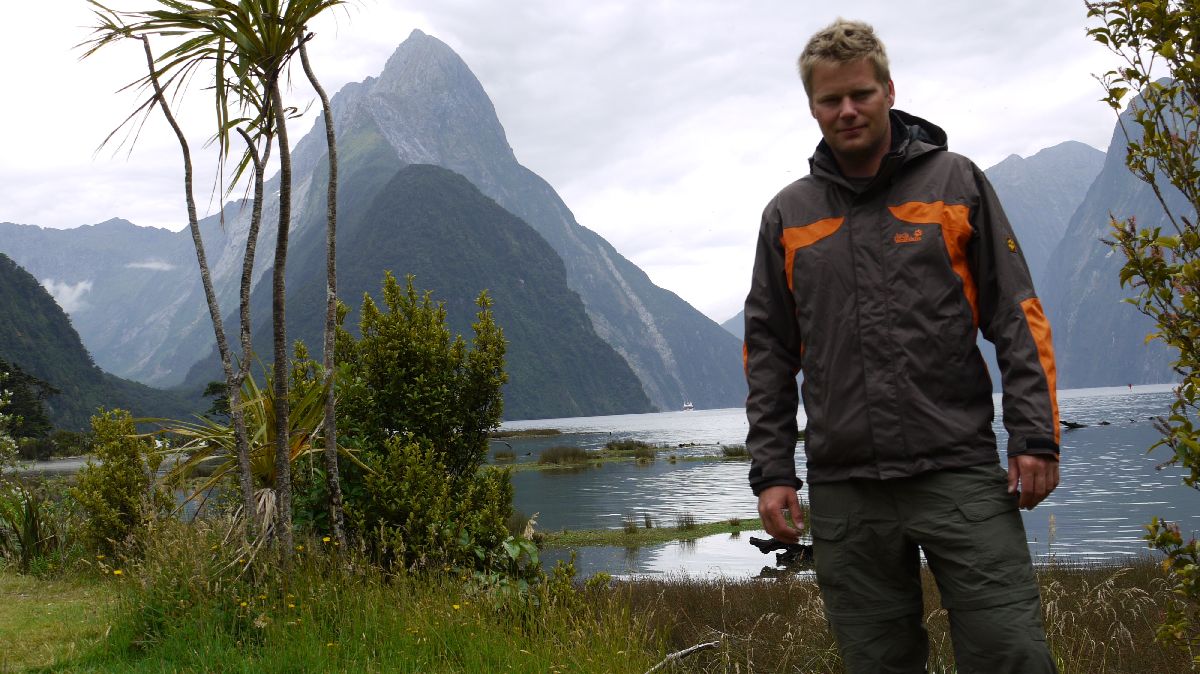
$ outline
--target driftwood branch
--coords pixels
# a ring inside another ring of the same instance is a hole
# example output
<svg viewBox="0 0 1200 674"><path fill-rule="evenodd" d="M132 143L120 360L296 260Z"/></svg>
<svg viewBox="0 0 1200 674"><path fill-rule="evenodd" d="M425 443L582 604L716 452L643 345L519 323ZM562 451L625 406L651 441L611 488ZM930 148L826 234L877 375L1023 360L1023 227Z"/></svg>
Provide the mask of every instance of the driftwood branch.
<svg viewBox="0 0 1200 674"><path fill-rule="evenodd" d="M709 642L697 644L676 652L669 654L659 663L645 673L650 674L660 669L669 664L682 659L696 652L707 649L715 648L720 645L720 641Z"/></svg>

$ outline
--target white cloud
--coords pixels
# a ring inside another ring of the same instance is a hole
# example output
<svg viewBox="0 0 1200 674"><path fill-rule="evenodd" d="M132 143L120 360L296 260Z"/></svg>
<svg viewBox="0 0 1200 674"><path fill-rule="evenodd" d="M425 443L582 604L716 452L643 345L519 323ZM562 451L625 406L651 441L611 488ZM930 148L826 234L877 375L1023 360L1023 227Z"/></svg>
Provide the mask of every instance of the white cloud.
<svg viewBox="0 0 1200 674"><path fill-rule="evenodd" d="M125 264L125 268L142 269L157 271L169 271L177 268L173 264L157 260L148 260L139 262L133 262Z"/></svg>
<svg viewBox="0 0 1200 674"><path fill-rule="evenodd" d="M41 285L48 291L63 310L69 314L88 306L83 297L93 288L93 283L90 279L73 284L48 278L41 281Z"/></svg>

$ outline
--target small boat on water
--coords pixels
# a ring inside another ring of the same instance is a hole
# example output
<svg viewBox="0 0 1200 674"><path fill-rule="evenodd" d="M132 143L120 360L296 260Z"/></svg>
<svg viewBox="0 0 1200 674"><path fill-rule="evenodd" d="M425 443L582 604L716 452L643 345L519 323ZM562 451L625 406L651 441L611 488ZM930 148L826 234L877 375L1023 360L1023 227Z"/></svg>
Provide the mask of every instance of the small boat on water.
<svg viewBox="0 0 1200 674"><path fill-rule="evenodd" d="M694 404L690 401L684 401L682 408L683 411L690 411L694 410Z"/></svg>

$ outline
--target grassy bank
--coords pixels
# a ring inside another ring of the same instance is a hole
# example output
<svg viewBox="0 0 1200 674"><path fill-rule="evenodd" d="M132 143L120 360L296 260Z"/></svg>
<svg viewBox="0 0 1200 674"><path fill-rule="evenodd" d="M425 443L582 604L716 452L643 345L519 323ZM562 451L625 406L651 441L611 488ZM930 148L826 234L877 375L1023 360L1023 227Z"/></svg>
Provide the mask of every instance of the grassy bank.
<svg viewBox="0 0 1200 674"><path fill-rule="evenodd" d="M511 449L495 450L492 455L494 464L507 466L516 471L537 470L582 470L602 467L605 463L620 462L632 462L645 465L661 460L671 463L683 462L748 461L749 457L744 445L705 445L693 443L682 445L656 445L636 440L621 440L607 443L602 449L587 449L571 445L559 445L545 448L539 454L536 461L517 462L517 453ZM678 450L698 447L704 448L711 447L712 454L697 455L693 454L679 455Z"/></svg>
<svg viewBox="0 0 1200 674"><path fill-rule="evenodd" d="M737 533L745 529L754 529L758 527L757 520L746 521L735 518L725 521L706 523L668 521L657 523L649 529L645 527L643 518L629 518L623 529L566 530L544 533L544 545L550 547L573 548L592 546L638 547L681 540L690 540L711 535Z"/></svg>
<svg viewBox="0 0 1200 674"><path fill-rule="evenodd" d="M551 428L528 428L530 429L508 430L495 430L489 433L488 437L494 439L499 439L519 437L548 437L562 435L562 430Z"/></svg>
<svg viewBox="0 0 1200 674"><path fill-rule="evenodd" d="M699 643L719 641L719 647L691 655L679 671L708 672L779 671L840 672L840 659L824 618L816 585L803 579L729 580L671 577L612 582L602 578L571 590L549 590L525 599L486 590L454 576L385 576L369 569L334 570L309 557L286 585L271 577L258 580L257 595L222 587L183 612L147 604L136 570L120 579L92 577L77 583L29 579L0 571L0 637L3 671L128 672L196 671L533 672L645 672L668 653ZM1153 644L1153 633L1166 592L1159 565L1148 559L1118 567L1050 565L1039 570L1050 647L1063 674L1187 671L1187 654ZM930 672L953 671L947 617L931 579L926 577L926 622L931 644ZM148 633L131 629L155 616L171 618Z"/></svg>

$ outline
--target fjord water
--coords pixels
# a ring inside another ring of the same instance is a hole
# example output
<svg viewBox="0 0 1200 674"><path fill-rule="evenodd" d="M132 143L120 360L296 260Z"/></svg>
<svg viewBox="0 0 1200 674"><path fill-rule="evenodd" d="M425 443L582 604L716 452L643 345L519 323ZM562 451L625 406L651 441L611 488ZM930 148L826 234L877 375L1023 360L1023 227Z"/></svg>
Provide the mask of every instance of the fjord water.
<svg viewBox="0 0 1200 674"><path fill-rule="evenodd" d="M688 544L676 543L626 550L620 548L584 549L576 563L582 573L685 572L693 574L718 573L737 577L757 573L774 558L762 555L745 541L750 535L765 536L757 528L756 501L746 485L747 461L690 461L687 457L720 454L720 445L743 444L747 426L743 409L724 409L648 414L506 422L503 429L556 428L562 436L506 439L520 462L535 462L543 449L562 444L597 450L610 440L635 439L671 447L650 464L608 463L582 469L525 471L514 473L515 507L526 514L538 513L537 525L540 530L619 528L627 516L641 524L646 514L659 526L674 526L677 515L692 514L699 523L739 517L748 529L740 536L718 535ZM1200 530L1200 493L1182 485L1180 468L1156 468L1170 455L1164 448L1147 455L1147 450L1159 436L1149 419L1167 413L1172 397L1170 385L1063 390L1059 392L1060 418L1085 427L1062 431L1061 485L1046 502L1023 514L1031 551L1038 559L1108 560L1149 553L1142 535L1152 516L1178 522L1185 535ZM997 395L995 428L1001 448L1006 442ZM492 451L508 449L501 441L493 441ZM804 475L802 448L798 448L800 475Z"/></svg>

